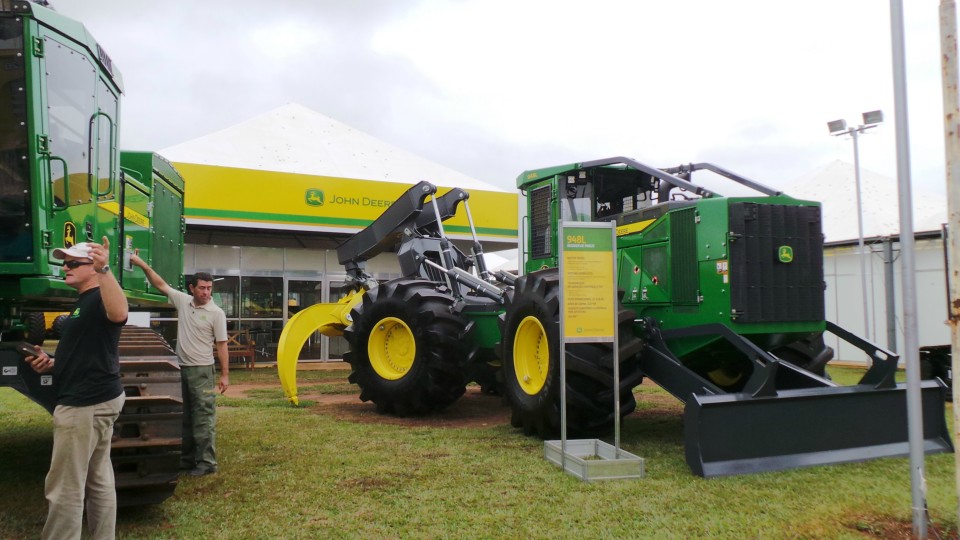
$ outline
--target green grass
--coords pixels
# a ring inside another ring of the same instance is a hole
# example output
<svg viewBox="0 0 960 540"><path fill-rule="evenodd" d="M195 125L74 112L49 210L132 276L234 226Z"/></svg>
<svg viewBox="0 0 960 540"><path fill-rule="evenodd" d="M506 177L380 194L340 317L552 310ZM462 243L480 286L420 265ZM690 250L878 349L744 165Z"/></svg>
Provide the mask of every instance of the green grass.
<svg viewBox="0 0 960 540"><path fill-rule="evenodd" d="M660 389L644 385L640 390L641 410L623 424L622 447L646 459L647 478L586 484L561 472L543 458L543 442L522 435L507 424L485 427L455 428L430 427L427 420L417 427L339 420L320 407L289 408L278 389L259 390L244 398L221 398L218 421L219 474L182 480L175 496L159 506L120 511L118 538L527 538L876 538L888 536L891 523L910 524L910 477L906 458L706 480L691 475L683 459L681 407ZM38 537L45 514L43 482L50 454L50 418L44 411L8 388L0 388L0 488L5 506L0 513L0 538ZM956 504L953 455L927 456L928 503L936 532L955 528ZM346 371L300 371L299 384L314 394L356 392L345 381ZM232 384L277 381L274 370L233 371ZM857 370L830 369L837 381L857 377Z"/></svg>

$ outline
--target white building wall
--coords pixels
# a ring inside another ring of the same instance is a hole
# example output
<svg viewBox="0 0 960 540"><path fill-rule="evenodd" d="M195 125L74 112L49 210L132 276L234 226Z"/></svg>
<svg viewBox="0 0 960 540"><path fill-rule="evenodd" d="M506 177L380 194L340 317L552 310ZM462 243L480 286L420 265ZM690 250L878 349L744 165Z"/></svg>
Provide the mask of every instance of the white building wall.
<svg viewBox="0 0 960 540"><path fill-rule="evenodd" d="M903 306L899 243L893 242L894 261L893 266L895 284L896 346L890 347L887 337L887 318L884 273L883 244L878 242L864 246L869 250L866 267L867 281L867 299L869 327L865 326L858 246L827 247L824 254L824 275L826 283L826 318L857 335L867 338L881 347L900 352L904 342L903 327ZM920 346L950 344L950 329L944 322L947 316L945 275L942 242L937 238L917 240L915 244L915 256L919 341ZM866 362L868 357L859 350L828 333L825 342L835 350L837 360Z"/></svg>

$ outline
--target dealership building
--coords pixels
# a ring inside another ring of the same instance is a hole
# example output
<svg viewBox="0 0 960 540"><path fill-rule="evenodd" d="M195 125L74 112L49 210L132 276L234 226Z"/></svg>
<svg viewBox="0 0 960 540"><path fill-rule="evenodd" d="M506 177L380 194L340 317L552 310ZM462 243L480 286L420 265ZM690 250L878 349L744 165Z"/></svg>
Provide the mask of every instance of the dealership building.
<svg viewBox="0 0 960 540"><path fill-rule="evenodd" d="M184 275L206 270L216 278L214 301L224 309L230 330L246 330L254 341L258 362L275 360L277 342L285 322L300 308L322 302L337 302L347 277L335 254L338 245L373 221L410 186L424 179L438 186L440 195L455 186L470 192L469 206L478 237L487 252L517 248L518 193L492 186L388 144L300 105L288 104L240 124L160 151L186 180ZM314 335L302 349L301 360L339 360L347 348L344 339ZM463 208L455 217L443 223L446 234L467 253L473 237ZM367 261L367 271L380 281L400 277L396 256L387 252ZM153 313L151 322L170 339L175 337L175 313Z"/></svg>

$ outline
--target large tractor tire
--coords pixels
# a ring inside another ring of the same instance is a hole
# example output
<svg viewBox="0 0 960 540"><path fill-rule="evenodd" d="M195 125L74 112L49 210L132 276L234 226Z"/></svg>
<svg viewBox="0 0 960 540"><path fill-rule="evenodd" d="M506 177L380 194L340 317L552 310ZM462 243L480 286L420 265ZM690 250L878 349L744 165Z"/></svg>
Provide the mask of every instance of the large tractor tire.
<svg viewBox="0 0 960 540"><path fill-rule="evenodd" d="M52 327L52 337L59 340L62 335L63 327L66 321L70 316L67 314L61 314L56 317L53 322Z"/></svg>
<svg viewBox="0 0 960 540"><path fill-rule="evenodd" d="M834 356L834 350L825 344L822 332L804 339L802 339L771 351L774 355L783 360L822 377L826 377L826 365Z"/></svg>
<svg viewBox="0 0 960 540"><path fill-rule="evenodd" d="M731 345L720 344L709 353L685 358L685 364L696 372L700 374L725 391L733 393L741 392L749 379L754 368L753 363ZM767 351L781 360L810 372L821 377L829 379L825 366L833 357L833 349L825 344L822 333L817 333ZM792 389L808 387L809 381L806 377L796 377L792 371L780 369L777 373L776 384L778 389Z"/></svg>
<svg viewBox="0 0 960 540"><path fill-rule="evenodd" d="M559 276L555 268L522 276L506 297L505 311L500 318L501 339L500 354L503 364L503 394L511 409L511 422L514 427L522 428L525 434L546 438L558 435L561 429L560 319L561 314ZM615 426L612 343L578 343L567 345L567 430L571 436L595 436L607 433ZM642 341L633 334L633 312L618 306L620 399L618 409L621 418L634 410L637 404L631 390L642 382L639 359Z"/></svg>
<svg viewBox="0 0 960 540"><path fill-rule="evenodd" d="M433 282L402 277L365 292L362 302L351 311L353 324L344 331L350 347L344 359L351 364L352 370L348 380L361 388L360 400L372 401L379 412L401 416L422 415L443 409L453 403L464 393L467 381L465 370L473 361L476 351L467 335L473 327L453 311L455 301L451 295L438 289Z"/></svg>
<svg viewBox="0 0 960 540"><path fill-rule="evenodd" d="M42 345L46 336L46 324L43 312L29 312L25 314L25 324L26 328L24 332L24 340L35 345Z"/></svg>

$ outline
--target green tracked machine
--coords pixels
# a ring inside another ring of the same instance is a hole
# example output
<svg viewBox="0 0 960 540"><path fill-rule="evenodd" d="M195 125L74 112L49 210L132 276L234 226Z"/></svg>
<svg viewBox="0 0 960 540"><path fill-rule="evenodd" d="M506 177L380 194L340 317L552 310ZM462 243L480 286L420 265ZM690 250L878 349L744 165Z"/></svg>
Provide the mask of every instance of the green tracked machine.
<svg viewBox="0 0 960 540"><path fill-rule="evenodd" d="M360 386L360 400L373 402L379 412L403 415L426 414L454 403L472 380L503 395L511 410L511 423L526 433L549 438L560 432L560 284L557 234L559 221L615 221L618 288L618 355L610 343L567 344L567 430L574 436L597 436L610 431L615 421L613 359L619 358L621 418L637 408L633 389L647 376L684 403L685 456L693 473L708 477L907 455L906 388L893 379L899 358L824 319L823 241L819 203L793 198L714 165L702 163L659 170L623 156L524 172L516 183L527 199L521 233L522 275L487 271L477 235L465 254L444 235L443 224L463 203L470 217L467 192L455 188L441 195L426 181L412 187L369 226L339 246L337 254L354 285L338 304L317 304L294 315L282 332L278 353L280 380L289 399L297 404L295 372L299 350L312 332L345 336L349 343L350 381ZM862 349L872 362L859 384L841 387L828 379L824 368L834 352L824 344L823 332L830 332ZM925 448L928 453L953 451L945 420L942 383L925 380L922 391ZM366 259L396 249L403 277L380 284L363 270ZM749 197L725 197L691 181L696 171L707 171L759 193Z"/></svg>
<svg viewBox="0 0 960 540"><path fill-rule="evenodd" d="M15 346L19 341L36 338L35 322L46 312L68 311L78 296L61 277L62 262L53 257L54 248L110 238L110 267L127 295L132 310L154 310L166 306L166 298L150 288L144 276L129 264L129 254L135 245L169 283L182 285L183 195L185 182L167 161L152 153L118 151L121 78L109 58L82 25L40 5L24 1L0 0L0 55L3 65L0 81L0 370L0 386L12 387L51 412L55 404L55 377L37 374L24 363ZM114 429L112 451L119 505L154 504L171 496L176 486L180 454L182 405L178 359L165 341L152 330L124 327L120 342L121 375L127 401Z"/></svg>

